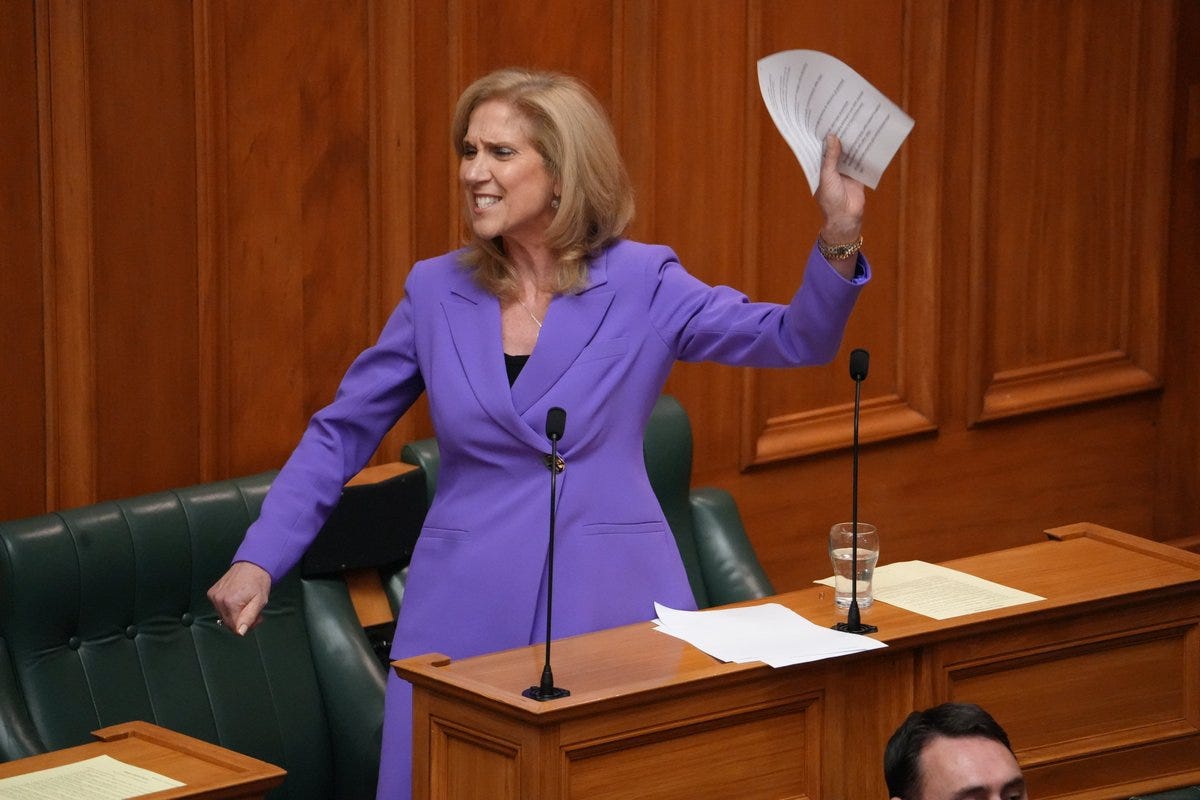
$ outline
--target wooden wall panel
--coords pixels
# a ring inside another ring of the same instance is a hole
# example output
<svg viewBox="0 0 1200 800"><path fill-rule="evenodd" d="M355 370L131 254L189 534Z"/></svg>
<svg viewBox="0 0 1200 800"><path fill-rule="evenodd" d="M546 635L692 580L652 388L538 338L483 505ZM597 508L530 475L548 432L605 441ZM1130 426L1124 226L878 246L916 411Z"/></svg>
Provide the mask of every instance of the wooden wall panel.
<svg viewBox="0 0 1200 800"><path fill-rule="evenodd" d="M225 388L229 383L231 347L227 337L229 274L223 267L228 256L227 176L229 163L226 139L227 120L225 96L226 74L224 39L214 32L223 30L222 4L208 0L200 0L192 6L192 49L195 92L196 192L197 380L197 451L199 470L196 480L209 481L232 474L229 456L233 444L229 438L230 398Z"/></svg>
<svg viewBox="0 0 1200 800"><path fill-rule="evenodd" d="M743 261L743 231L747 105L746 88L752 77L752 58L748 50L749 5L745 2L698 3L660 2L655 25L654 100L653 106L655 181L640 198L642 205L653 207L654 228L646 233L650 240L670 244L689 271L706 282L748 289L758 271ZM695 440L695 458L702 463L734 468L740 427L739 415L732 410L740 406L740 375L732 368L711 364L680 364L674 369L667 390L679 396L697 421L703 421Z"/></svg>
<svg viewBox="0 0 1200 800"><path fill-rule="evenodd" d="M46 469L47 503L50 508L78 506L96 498L96 391L93 354L92 258L93 253L87 11L84 5L46 2L35 6L39 93L39 154L44 270L46 333L44 342L46 365Z"/></svg>
<svg viewBox="0 0 1200 800"><path fill-rule="evenodd" d="M414 258L426 258L436 256L458 246L463 238L459 220L461 201L457 186L455 153L451 146L449 129L455 101L462 87L462 78L454 66L460 44L457 25L452 25L448 12L454 3L435 9L423 3L419 13L414 13L411 45L412 59L407 72L395 75L397 83L411 83L414 93L412 119L414 127L414 150L408 163L398 164L397 177L411 180L416 189L413 200L414 218ZM397 263L389 268L407 271L409 263Z"/></svg>
<svg viewBox="0 0 1200 800"><path fill-rule="evenodd" d="M303 331L305 381L301 399L307 409L328 403L345 368L376 335L371 325L376 320L368 280L376 272L369 253L368 182L369 150L367 57L373 47L368 38L366 2L335 6L318 1L302 17L307 21L301 46L307 53L298 70L308 76L301 80L298 93L305 168L301 180L299 232L304 255L302 265L305 319Z"/></svg>
<svg viewBox="0 0 1200 800"><path fill-rule="evenodd" d="M1200 305L1200 284L1195 280L1194 253L1200 251L1200 139L1200 3L1182 3L1175 42L1176 77L1173 97L1176 123L1171 134L1174 147L1171 174L1171 207L1165 315L1166 325L1161 430L1156 449L1159 468L1154 516L1154 530L1165 538L1200 537L1200 415L1196 411L1200 385L1200 372L1195 363L1200 344L1200 315L1194 312Z"/></svg>
<svg viewBox="0 0 1200 800"><path fill-rule="evenodd" d="M1103 12L1083 2L1053 4L996 2L984 4L978 24L979 70L975 93L978 148L971 270L975 344L980 378L978 419L984 420L1158 387L1162 288L1165 254L1168 140L1157 133L1170 125L1169 95L1148 88L1167 84L1171 62L1159 44L1169 37L1174 9L1168 4L1106 3Z"/></svg>
<svg viewBox="0 0 1200 800"><path fill-rule="evenodd" d="M280 466L312 412L329 399L350 358L372 341L400 295L410 264L461 242L456 165L446 130L457 94L474 77L504 63L556 68L582 76L611 111L639 198L634 237L670 244L697 276L776 301L790 295L819 223L800 172L757 97L755 60L779 49L810 46L837 54L902 104L918 123L869 203L866 232L875 274L833 365L796 372L754 373L712 365L679 365L667 385L690 411L696 436L695 481L730 488L768 572L782 590L827 573L824 530L850 513L850 347L868 347L873 363L864 391L861 515L885 530L885 560L947 558L1032 541L1046 527L1083 519L1164 539L1195 534L1198 475L1191 361L1200 333L1187 319L1195 293L1187 265L1195 247L1196 163L1167 150L1185 144L1200 24L1176 2L957 3L923 0L590 0L580 3L457 0L445 4L261 0L109 4L42 0L4 8L33 35L35 66L6 48L4 73L27 71L0 109L28 107L24 124L1 129L27 150L2 155L8 202L41 228L0 222L2 257L26 265L0 295L0 312L15 308L17 360L5 360L4 389L21 389L20 430L8 432L35 505L53 508ZM387 437L376 461L392 459L402 442L432 432L422 403Z"/></svg>
<svg viewBox="0 0 1200 800"><path fill-rule="evenodd" d="M1071 519L1100 519L1120 530L1151 535L1155 462L1147 443L1154 440L1157 410L1153 400L1140 399L1125 406L1101 405L1062 415L1036 415L1021 425L996 424L973 430L943 428L936 437L919 437L863 448L860 466L859 518L881 525L881 563L918 559L938 561L1040 541L1039 519L1053 525ZM851 504L851 464L844 452L807 458L799 462L733 475L706 476L702 481L719 484L733 493L754 546L777 589L797 588L830 573L824 539L832 522L849 519Z"/></svg>
<svg viewBox="0 0 1200 800"><path fill-rule="evenodd" d="M197 474L198 378L196 248L196 156L192 64L191 5L143 0L119 4L88 16L88 92L92 178L93 242L91 288L96 415L95 450L97 461L95 492L102 497L127 496L154 484L187 485Z"/></svg>
<svg viewBox="0 0 1200 800"><path fill-rule="evenodd" d="M367 292L370 267L368 161L370 143L366 111L368 34L365 4L333 7L326 3L230 3L223 9L223 28L213 33L223 40L228 81L225 87L229 170L226 177L229 288L227 296L231 353L229 438L237 448L230 454L230 467L236 474L277 465L298 438L310 414L330 399L349 362L378 332L368 329L377 316Z"/></svg>
<svg viewBox="0 0 1200 800"><path fill-rule="evenodd" d="M884 521L886 561L914 558L938 559L1030 542L1038 538L1041 520L1078 515L1147 535L1155 535L1151 514L1157 470L1152 449L1156 438L1157 398L1121 400L1086 407L1077 396L1070 410L974 427L981 404L986 340L979 335L978 294L989 290L994 275L977 276L968 265L984 262L972 238L991 237L997 220L975 216L973 194L994 190L992 185L976 176L985 146L1008 133L972 126L972 114L992 101L986 87L987 47L996 47L992 29L976 15L990 13L989 4L949 3L945 23L925 19L912 50L922 53L942 28L945 82L938 94L942 129L941 174L912 175L929 192L940 186L940 215L926 216L941 238L933 281L937 339L932 374L937 386L937 432L905 441L865 447L862 463L860 517ZM826 569L821 537L832 521L849 517L850 464L844 453L795 461L737 476L713 475L711 480L729 486L742 503L748 527L777 585L798 586ZM911 261L930 232L907 223L904 255L898 265L876 262L876 266L903 270L905 286L912 291ZM902 153L927 165L932 163L921 137L929 134L921 116ZM926 357L920 339L908 338L899 358ZM1057 13L1061 5L1036 5L1021 21L1035 27L1037 12ZM1167 324L1159 314L1143 322L1160 328ZM988 261L989 269L1004 271L1008 264ZM1024 86L1027 96L1036 97L1038 84Z"/></svg>
<svg viewBox="0 0 1200 800"><path fill-rule="evenodd" d="M444 78L417 81L415 68L423 59L417 52L417 42L434 37L418 28L418 23L432 20L437 15L416 12L411 2L368 3L366 20L369 27L368 101L370 154L368 166L370 189L368 220L370 235L370 277L368 294L372 304L369 331L375 337L403 295L403 282L410 266L419 256L423 229L432 227L439 233L445 230L445 224L418 227L417 219L442 221L441 216L418 208L418 199L427 203L432 195L435 208L441 208L441 192L428 190L417 193L417 176L432 166L440 187L446 185L439 172L445 160L431 157L421 146L421 123L430 124L418 116L417 98L436 96L431 88ZM423 398L411 412L405 415L381 445L376 461L394 461L404 442L433 434ZM440 252L450 248L449 242L431 249ZM445 30L444 16L440 21L440 30Z"/></svg>
<svg viewBox="0 0 1200 800"><path fill-rule="evenodd" d="M614 4L614 26L613 71L614 95L610 111L618 140L634 189L637 204L635 217L627 235L634 240L645 241L654 229L657 215L653 199L658 176L655 143L657 92L658 29L657 4L648 0L622 0Z"/></svg>
<svg viewBox="0 0 1200 800"><path fill-rule="evenodd" d="M226 4L222 30L214 32L224 41L226 63L227 143L230 165L227 180L228 250L224 266L231 278L228 295L229 315L231 418L227 434L236 445L229 464L235 472L256 471L278 460L277 442L297 438L307 419L304 353L306 262L301 229L304 174L311 155L303 139L297 62L306 63L309 49L315 46L306 17L283 4L270 2L259 5Z"/></svg>
<svg viewBox="0 0 1200 800"><path fill-rule="evenodd" d="M450 24L457 24L460 45L457 53L460 81L454 92L454 96L476 78L493 69L511 66L567 71L585 81L606 107L611 107L611 66L613 39L613 3L609 0L582 0L568 4L547 0L535 0L509 4L501 11L492 3L475 0L458 0L458 16L452 15Z"/></svg>
<svg viewBox="0 0 1200 800"><path fill-rule="evenodd" d="M841 350L828 367L798 371L754 371L745 373L746 395L743 413L742 467L847 447L852 440L852 385L848 380L848 354L858 346L872 353L871 381L864 384L861 441L871 442L933 430L937 343L933 335L936 318L926 290L936 286L936 220L930 213L905 215L910 199L923 197L931 174L913 176L904 166L908 158L937 152L941 141L937 115L944 65L931 58L927 44L941 35L942 4L872 3L873 24L865 29L840 3L807 3L800 14L794 3L763 3L751 13L762 14L756 22L755 59L784 49L820 49L842 59L893 100L911 109L916 102L926 113L876 190L870 191L864 233L866 256L879 266L847 329ZM783 303L794 291L799 259L806 257L821 222L815 204L801 202L807 193L802 174L757 97L757 78L753 75L745 93L754 99L755 140L746 157L758 171L747 206L758 219L746 238L747 264L753 264L759 296ZM907 24L921 36L896 36Z"/></svg>
<svg viewBox="0 0 1200 800"><path fill-rule="evenodd" d="M0 451L14 457L0 459L0 519L39 513L46 505L46 406L43 340L44 322L43 269L41 247L39 175L38 84L34 16L28 3L0 3L0 83L5 89L0 95L0 198L0 312L0 394L5 424L0 428Z"/></svg>

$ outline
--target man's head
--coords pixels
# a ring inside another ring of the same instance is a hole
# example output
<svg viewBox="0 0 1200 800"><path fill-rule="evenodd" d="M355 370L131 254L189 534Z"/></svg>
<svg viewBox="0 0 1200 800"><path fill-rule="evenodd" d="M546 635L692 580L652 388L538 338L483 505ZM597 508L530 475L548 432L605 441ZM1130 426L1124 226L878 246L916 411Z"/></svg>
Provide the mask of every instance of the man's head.
<svg viewBox="0 0 1200 800"><path fill-rule="evenodd" d="M891 737L885 751L884 770L890 796L902 800L1027 800L1025 784L1006 733L986 711L973 704L947 703L926 710L912 713Z"/></svg>

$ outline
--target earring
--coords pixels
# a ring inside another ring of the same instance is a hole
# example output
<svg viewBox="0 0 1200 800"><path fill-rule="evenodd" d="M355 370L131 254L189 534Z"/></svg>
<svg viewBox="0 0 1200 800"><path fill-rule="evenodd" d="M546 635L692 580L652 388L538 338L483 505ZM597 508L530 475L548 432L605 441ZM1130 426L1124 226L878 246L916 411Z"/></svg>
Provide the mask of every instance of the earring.
<svg viewBox="0 0 1200 800"><path fill-rule="evenodd" d="M551 199L550 206L556 209L560 206L560 198L556 196Z"/></svg>

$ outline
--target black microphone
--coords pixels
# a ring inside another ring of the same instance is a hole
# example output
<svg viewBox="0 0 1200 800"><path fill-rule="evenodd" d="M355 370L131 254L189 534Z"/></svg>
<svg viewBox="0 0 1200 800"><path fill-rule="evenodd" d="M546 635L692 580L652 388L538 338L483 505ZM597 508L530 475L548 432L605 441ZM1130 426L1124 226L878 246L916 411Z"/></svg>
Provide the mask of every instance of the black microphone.
<svg viewBox="0 0 1200 800"><path fill-rule="evenodd" d="M852 466L852 512L851 593L851 603L848 609L846 622L833 625L837 630L857 634L865 634L877 632L877 626L863 624L860 617L861 613L857 601L858 565L858 471L859 449L859 419L861 403L861 384L867 375L869 363L869 354L865 349L853 349L850 356L849 367L850 376L855 382L855 397L853 417Z"/></svg>
<svg viewBox="0 0 1200 800"><path fill-rule="evenodd" d="M564 433L566 417L566 411L559 407L552 407L547 413L545 429L547 437L553 442L559 441Z"/></svg>
<svg viewBox="0 0 1200 800"><path fill-rule="evenodd" d="M545 657L544 666L539 685L530 687L522 693L525 697L539 701L546 701L569 696L569 690L554 686L554 681L551 665L551 646L555 527L556 521L556 477L566 466L557 453L557 445L565 429L566 411L559 407L552 407L547 414L545 428L546 434L551 443L551 452L546 458L546 464L551 474L547 590Z"/></svg>
<svg viewBox="0 0 1200 800"><path fill-rule="evenodd" d="M860 348L853 350L850 356L849 367L850 377L857 382L861 382L867 377L869 362L869 352Z"/></svg>

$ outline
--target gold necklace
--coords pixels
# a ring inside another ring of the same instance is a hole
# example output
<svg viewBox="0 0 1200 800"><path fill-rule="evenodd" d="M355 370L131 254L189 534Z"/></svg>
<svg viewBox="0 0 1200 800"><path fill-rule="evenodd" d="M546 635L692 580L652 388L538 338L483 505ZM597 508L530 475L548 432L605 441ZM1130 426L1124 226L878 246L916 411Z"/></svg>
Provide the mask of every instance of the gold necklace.
<svg viewBox="0 0 1200 800"><path fill-rule="evenodd" d="M534 321L538 328L539 332L542 328L543 323L539 320L525 303L518 297L518 302L522 307L529 315L532 320Z"/></svg>

